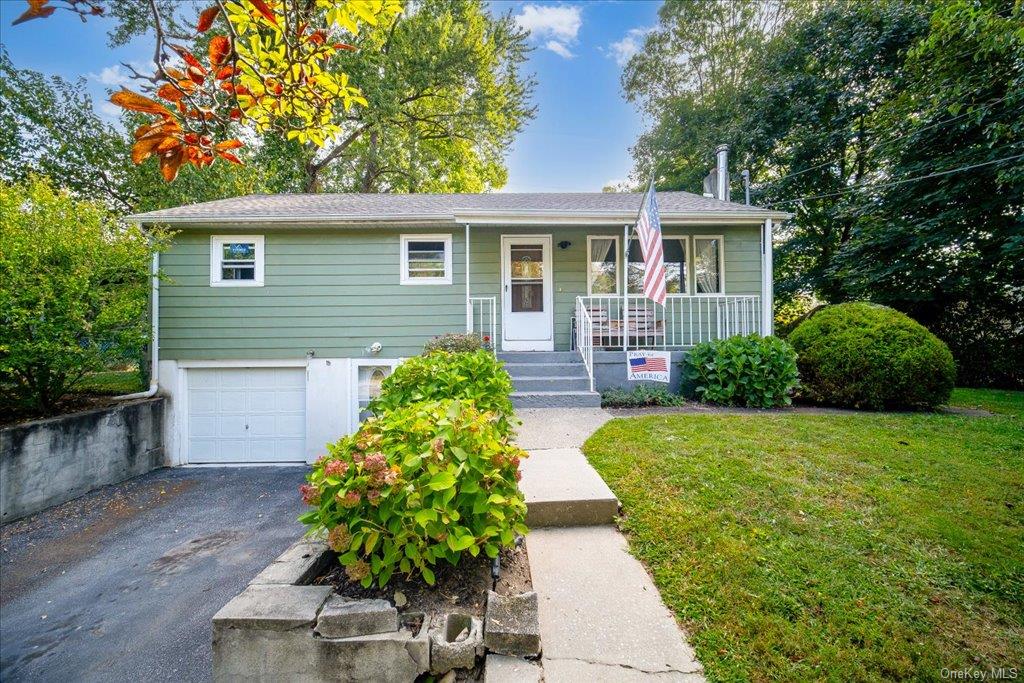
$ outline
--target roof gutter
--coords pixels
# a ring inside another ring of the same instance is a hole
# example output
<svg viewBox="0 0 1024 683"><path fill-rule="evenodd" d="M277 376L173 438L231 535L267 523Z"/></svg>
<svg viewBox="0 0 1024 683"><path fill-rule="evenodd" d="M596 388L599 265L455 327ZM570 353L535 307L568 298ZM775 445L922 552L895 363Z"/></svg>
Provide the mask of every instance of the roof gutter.
<svg viewBox="0 0 1024 683"><path fill-rule="evenodd" d="M441 225L458 227L468 222L478 225L548 225L555 224L578 225L620 225L636 218L633 212L557 212L531 211L509 212L475 210L467 213L444 214L365 215L357 216L324 214L299 218L292 216L264 215L171 216L165 217L137 214L126 218L137 223L180 225L265 224L304 226L359 227L387 225L395 227ZM662 224L709 223L744 223L761 224L766 218L785 220L793 216L787 213L767 210L755 211L719 211L661 212Z"/></svg>

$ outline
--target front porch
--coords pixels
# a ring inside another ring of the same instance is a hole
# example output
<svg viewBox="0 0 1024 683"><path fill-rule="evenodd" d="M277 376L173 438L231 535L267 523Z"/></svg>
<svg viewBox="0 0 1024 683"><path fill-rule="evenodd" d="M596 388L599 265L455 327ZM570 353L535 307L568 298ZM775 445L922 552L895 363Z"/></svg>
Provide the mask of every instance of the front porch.
<svg viewBox="0 0 1024 683"><path fill-rule="evenodd" d="M644 266L636 239L627 240L629 228L582 226L538 227L465 226L463 263L465 282L465 331L477 335L497 352L571 352L585 367L590 382L595 378L594 355L641 349L655 349L683 352L699 343L740 334L771 334L771 264L771 221L749 224L664 226L663 240L669 296L663 307L640 294Z"/></svg>

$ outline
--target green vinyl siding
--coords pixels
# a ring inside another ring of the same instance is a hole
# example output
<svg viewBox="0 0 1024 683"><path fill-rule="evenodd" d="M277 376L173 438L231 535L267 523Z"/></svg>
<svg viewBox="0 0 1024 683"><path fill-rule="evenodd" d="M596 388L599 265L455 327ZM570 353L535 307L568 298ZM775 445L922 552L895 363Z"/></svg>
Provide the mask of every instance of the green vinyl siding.
<svg viewBox="0 0 1024 683"><path fill-rule="evenodd" d="M452 285L400 285L400 235L405 234L448 234L446 230L259 229L244 227L234 230L185 230L178 233L171 248L161 256L161 266L166 278L160 287L160 357L171 360L298 359L312 351L318 357L365 357L372 342L382 343L382 359L419 354L426 339L439 334L466 329L464 229L452 229ZM552 235L552 252L555 349L568 350L576 296L586 295L587 235L621 237L621 231L586 227L526 228L471 227L470 250L471 295L495 297L499 340L501 335L501 235ZM233 233L265 235L264 287L210 287L210 236ZM673 228L664 230L670 236L724 235L726 294L760 294L760 241L758 227L702 227L690 229ZM557 245L565 241L571 243L564 249Z"/></svg>

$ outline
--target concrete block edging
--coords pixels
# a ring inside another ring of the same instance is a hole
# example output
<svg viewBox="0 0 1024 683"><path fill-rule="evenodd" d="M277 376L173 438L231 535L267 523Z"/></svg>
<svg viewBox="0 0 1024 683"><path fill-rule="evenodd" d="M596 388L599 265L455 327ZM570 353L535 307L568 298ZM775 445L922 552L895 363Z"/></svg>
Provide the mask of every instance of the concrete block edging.
<svg viewBox="0 0 1024 683"><path fill-rule="evenodd" d="M346 680L409 681L426 672L441 675L456 668L467 669L486 663L488 653L533 659L541 652L535 593L500 597L490 592L484 620L456 611L430 618L420 613L399 613L389 601L379 599L355 600L336 595L330 585L309 585L336 557L322 540L301 539L283 553L213 617L213 675L215 681L304 679L310 681ZM486 624L513 624L513 628L490 634L491 641L499 643L500 653L487 648ZM496 621L494 608L502 608Z"/></svg>

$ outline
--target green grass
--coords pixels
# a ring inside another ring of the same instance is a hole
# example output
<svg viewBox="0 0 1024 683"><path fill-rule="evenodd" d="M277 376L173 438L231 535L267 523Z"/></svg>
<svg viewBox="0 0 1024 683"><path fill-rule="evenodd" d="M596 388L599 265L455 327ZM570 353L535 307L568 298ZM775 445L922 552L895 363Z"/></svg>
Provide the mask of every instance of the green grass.
<svg viewBox="0 0 1024 683"><path fill-rule="evenodd" d="M92 373L86 376L76 388L76 393L85 394L119 395L137 392L144 389L139 371L135 369L120 371L107 371Z"/></svg>
<svg viewBox="0 0 1024 683"><path fill-rule="evenodd" d="M1024 392L1019 391L992 389L956 388L953 393L950 403L951 406L974 408L980 408L991 412L1018 416L1024 418Z"/></svg>
<svg viewBox="0 0 1024 683"><path fill-rule="evenodd" d="M1024 420L1016 416L973 417L944 414L876 414L828 415L779 413L755 414L664 415L612 420L592 437L583 450L621 500L631 549L649 568L665 602L691 634L691 639L711 681L872 681L882 679L939 680L942 668L1020 666L1024 661ZM1024 392L983 402L1019 415L1024 407ZM982 402L982 398L962 393L956 399Z"/></svg>

